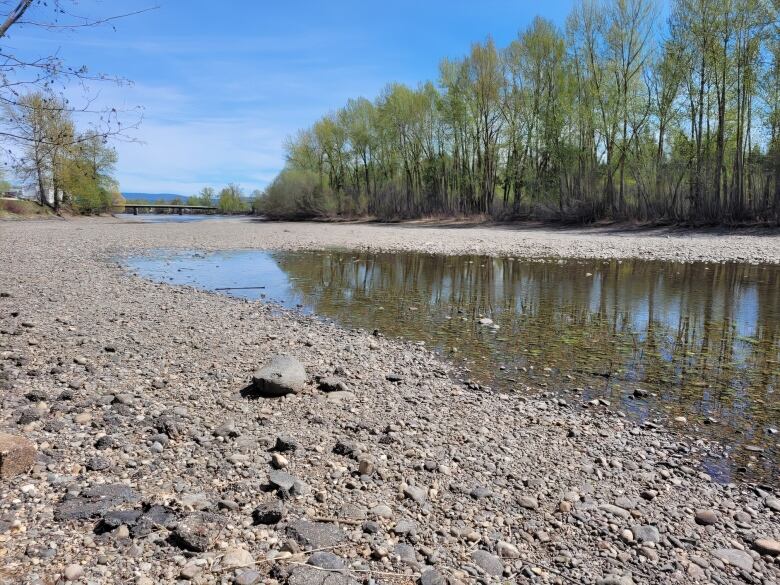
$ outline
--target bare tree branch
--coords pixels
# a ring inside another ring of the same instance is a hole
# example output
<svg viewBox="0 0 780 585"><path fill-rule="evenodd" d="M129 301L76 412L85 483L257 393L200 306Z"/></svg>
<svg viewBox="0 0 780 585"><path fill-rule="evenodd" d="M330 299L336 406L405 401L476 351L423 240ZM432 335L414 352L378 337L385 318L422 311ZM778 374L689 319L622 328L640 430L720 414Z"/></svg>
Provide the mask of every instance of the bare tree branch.
<svg viewBox="0 0 780 585"><path fill-rule="evenodd" d="M10 13L0 27L0 38L3 38L11 26L18 22L30 6L33 0L20 0L19 4Z"/></svg>

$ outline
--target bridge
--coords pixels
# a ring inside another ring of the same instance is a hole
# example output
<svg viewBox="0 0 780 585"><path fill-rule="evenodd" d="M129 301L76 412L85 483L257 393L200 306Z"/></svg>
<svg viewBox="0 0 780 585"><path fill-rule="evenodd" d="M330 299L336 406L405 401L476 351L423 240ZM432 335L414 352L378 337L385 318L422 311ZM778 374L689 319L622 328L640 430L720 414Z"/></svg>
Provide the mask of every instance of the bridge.
<svg viewBox="0 0 780 585"><path fill-rule="evenodd" d="M171 210L182 216L184 210L192 210L214 212L219 208L212 206L193 205L155 204L146 204L124 203L116 207L123 207L125 211L132 210L133 215L138 215L138 209L167 210Z"/></svg>

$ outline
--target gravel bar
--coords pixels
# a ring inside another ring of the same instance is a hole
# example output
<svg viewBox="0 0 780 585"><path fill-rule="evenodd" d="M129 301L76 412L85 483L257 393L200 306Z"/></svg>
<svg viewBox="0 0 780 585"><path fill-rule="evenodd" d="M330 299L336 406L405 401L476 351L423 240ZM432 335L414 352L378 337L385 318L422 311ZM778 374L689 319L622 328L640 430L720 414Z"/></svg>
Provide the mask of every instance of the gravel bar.
<svg viewBox="0 0 780 585"><path fill-rule="evenodd" d="M111 259L119 255L158 249L295 249L328 247L547 257L643 258L774 263L780 259L780 239L771 233L714 235L684 232L632 234L605 231L324 224L273 224L236 220L154 225L102 219L0 223L0 583L262 583L333 585L360 583L580 583L629 585L633 583L777 583L780 579L780 498L776 486L714 483L702 463L722 452L720 446L653 424L637 425L604 400L584 403L575 395L566 401L550 393L496 394L462 381L466 375L422 346L336 325L277 307L132 277Z"/></svg>

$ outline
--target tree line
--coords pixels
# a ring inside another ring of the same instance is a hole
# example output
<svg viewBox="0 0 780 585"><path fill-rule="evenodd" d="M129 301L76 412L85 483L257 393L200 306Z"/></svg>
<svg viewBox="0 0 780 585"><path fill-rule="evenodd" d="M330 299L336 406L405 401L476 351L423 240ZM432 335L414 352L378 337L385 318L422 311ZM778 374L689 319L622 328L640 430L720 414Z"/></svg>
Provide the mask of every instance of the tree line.
<svg viewBox="0 0 780 585"><path fill-rule="evenodd" d="M115 149L107 144L107 135L103 132L89 129L79 131L73 119L73 115L62 100L50 93L32 92L18 97L14 104L5 104L6 126L14 133L11 141L16 149L12 153L14 173L25 183L34 186L40 203L58 212L64 204L81 213L97 213L105 211L121 201L118 185L112 176L117 158Z"/></svg>
<svg viewBox="0 0 780 585"><path fill-rule="evenodd" d="M81 14L78 0L21 0L10 2L0 0L0 141L7 164L3 170L36 191L40 203L57 211L64 205L77 212L90 213L105 211L122 199L113 176L117 155L108 140L121 135L140 124L140 112L135 107L135 121L121 122L122 112L113 107L97 107L97 98L89 93L88 88L92 83L109 82L123 85L125 80L67 63L57 54L27 54L37 50L20 51L11 36L17 31L30 30L54 34L113 24L116 20L149 11L156 7L138 9L128 13L92 17ZM78 98L72 90L81 85L84 95Z"/></svg>
<svg viewBox="0 0 780 585"><path fill-rule="evenodd" d="M247 213L253 210L255 201L260 193L255 190L251 195L252 200L246 196L243 188L239 185L235 183L229 183L217 193L214 188L208 186L201 189L198 195L188 197L187 202L190 205L194 205L212 207L216 207L219 213L226 214L232 214Z"/></svg>
<svg viewBox="0 0 780 585"><path fill-rule="evenodd" d="M673 0L668 20L661 22L653 0L584 0L573 8L562 29L539 16L506 47L498 48L491 38L473 45L467 57L441 61L438 79L413 88L397 83L389 84L376 99L356 98L286 141L286 166L267 189L259 209L270 216L370 215L382 218L406 218L430 215L487 214L507 218L533 217L586 222L603 218L703 222L780 221L780 0Z"/></svg>

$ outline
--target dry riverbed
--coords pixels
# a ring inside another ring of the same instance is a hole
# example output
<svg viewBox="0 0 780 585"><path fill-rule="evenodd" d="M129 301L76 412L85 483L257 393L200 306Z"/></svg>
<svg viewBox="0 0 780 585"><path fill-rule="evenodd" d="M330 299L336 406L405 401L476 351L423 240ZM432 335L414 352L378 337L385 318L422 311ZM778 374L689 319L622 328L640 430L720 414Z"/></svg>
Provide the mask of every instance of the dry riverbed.
<svg viewBox="0 0 780 585"><path fill-rule="evenodd" d="M148 249L303 248L340 247L527 256L652 257L657 259L780 262L780 237L773 235L614 234L602 232L318 224L266 224L236 221L141 225L110 220L0 223L0 431L27 438L38 449L34 468L0 482L0 583L54 583L59 579L87 583L288 583L292 584L517 582L522 583L776 583L780 578L780 501L775 487L712 482L697 460L718 447L653 426L638 426L605 403L593 406L544 394L498 395L461 384L459 372L423 347L333 325L267 305L131 278L111 258ZM246 391L254 372L275 355L293 356L306 368L303 388L282 398L259 398Z"/></svg>

